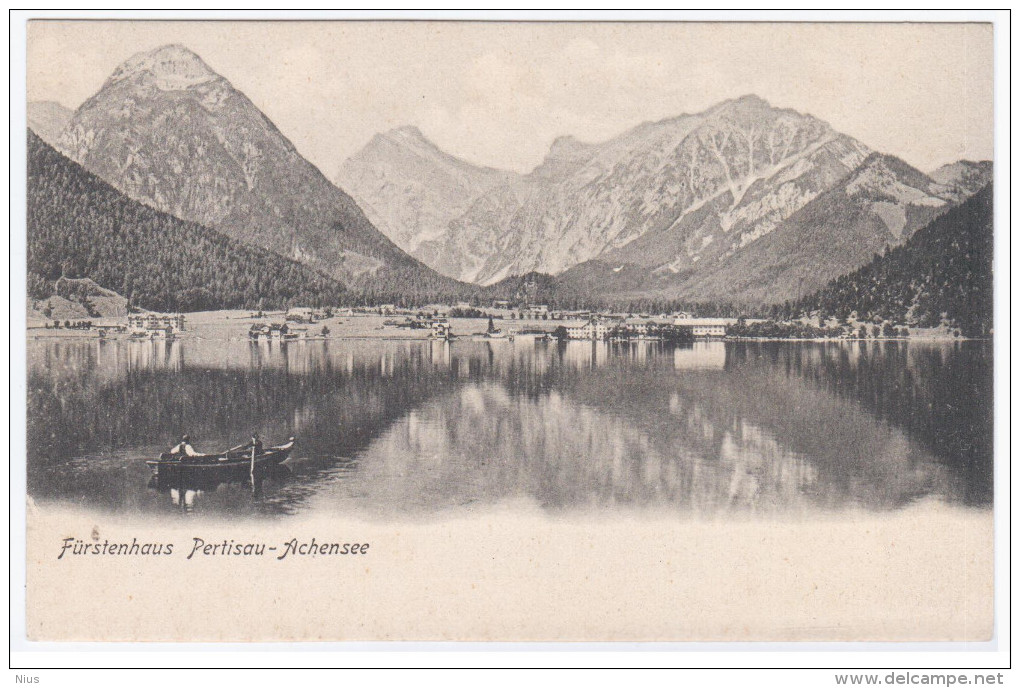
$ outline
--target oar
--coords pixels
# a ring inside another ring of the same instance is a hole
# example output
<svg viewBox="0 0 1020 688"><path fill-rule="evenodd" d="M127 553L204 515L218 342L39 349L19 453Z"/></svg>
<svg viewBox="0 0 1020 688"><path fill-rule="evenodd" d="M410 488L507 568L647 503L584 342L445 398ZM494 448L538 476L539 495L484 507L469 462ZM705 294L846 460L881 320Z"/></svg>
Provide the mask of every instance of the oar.
<svg viewBox="0 0 1020 688"><path fill-rule="evenodd" d="M257 499L260 498L262 477L256 480L255 471L256 449L253 445L252 450L250 466L250 477L252 488L253 499Z"/></svg>

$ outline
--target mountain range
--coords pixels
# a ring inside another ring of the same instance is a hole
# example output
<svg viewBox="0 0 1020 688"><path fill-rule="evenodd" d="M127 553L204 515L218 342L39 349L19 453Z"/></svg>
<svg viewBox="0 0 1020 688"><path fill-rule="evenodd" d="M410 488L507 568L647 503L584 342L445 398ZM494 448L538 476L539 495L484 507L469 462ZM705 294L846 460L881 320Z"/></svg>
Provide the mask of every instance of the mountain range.
<svg viewBox="0 0 1020 688"><path fill-rule="evenodd" d="M377 137L344 163L337 178L378 219L376 224L402 247L438 271L461 280L491 285L508 276L535 272L552 274L568 290L632 298L649 296L689 300L780 301L797 297L862 264L875 252L902 242L932 217L974 193L991 179L991 164L962 161L925 175L897 158L879 154L814 117L774 107L756 96L743 96L698 113L640 125L604 143L586 144L568 136L555 140L544 162L528 174L500 173L450 157L415 130L404 128ZM424 183L453 165L462 184L432 186ZM440 208L441 212L422 213L421 208ZM392 187L381 180L401 180Z"/></svg>
<svg viewBox="0 0 1020 688"><path fill-rule="evenodd" d="M134 202L309 268L367 301L489 298L539 274L544 294L624 300L648 299L759 304L794 300L867 263L876 254L903 243L929 221L966 200L991 180L991 162L959 161L925 174L896 158L873 150L814 116L776 107L754 95L728 100L704 111L641 124L607 141L589 144L566 135L555 140L544 160L527 174L478 166L441 150L413 126L378 134L339 167L331 183L248 98L185 46L169 45L136 55L121 64L93 96L73 111L51 102L29 104L28 125L41 139Z"/></svg>
<svg viewBox="0 0 1020 688"><path fill-rule="evenodd" d="M693 232L713 231L702 243L710 242L700 254L680 256L680 262L665 263L677 239L668 233L649 233L625 247L568 270L560 279L567 283L599 282L603 290L624 294L647 293L692 301L719 299L751 303L777 302L794 299L824 286L831 279L851 271L888 247L901 244L915 231L953 204L957 196L897 158L872 152L859 166L827 188L816 189L805 204L793 203L774 211L775 225L764 216L751 232L732 238L714 227ZM784 184L763 185L773 198L782 197ZM713 251L716 236L723 245Z"/></svg>

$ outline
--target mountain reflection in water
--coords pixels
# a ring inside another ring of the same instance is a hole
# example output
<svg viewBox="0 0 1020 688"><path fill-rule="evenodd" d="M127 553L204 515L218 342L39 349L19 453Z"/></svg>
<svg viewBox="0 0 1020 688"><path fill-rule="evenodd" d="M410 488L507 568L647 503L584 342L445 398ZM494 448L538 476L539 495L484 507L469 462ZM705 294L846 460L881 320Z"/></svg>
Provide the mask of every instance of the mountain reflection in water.
<svg viewBox="0 0 1020 688"><path fill-rule="evenodd" d="M668 509L687 515L811 513L849 508L895 510L923 497L982 507L991 503L991 346L983 343L738 343L702 342L680 347L651 342L330 341L252 344L246 341L105 342L53 340L28 342L28 489L32 498L124 512L188 512L238 516L313 512L373 515L423 514L525 500L552 512L615 507ZM253 494L252 485L159 486L151 484L143 459L156 456L186 431L200 450L216 450L243 442L253 429L273 443L295 434L300 441L284 472L268 477Z"/></svg>

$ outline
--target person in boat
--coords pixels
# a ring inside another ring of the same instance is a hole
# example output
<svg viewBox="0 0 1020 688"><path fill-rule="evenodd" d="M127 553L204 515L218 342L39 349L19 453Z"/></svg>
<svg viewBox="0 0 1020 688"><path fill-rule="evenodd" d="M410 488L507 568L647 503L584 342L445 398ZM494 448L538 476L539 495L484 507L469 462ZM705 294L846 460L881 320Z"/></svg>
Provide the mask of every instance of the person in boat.
<svg viewBox="0 0 1020 688"><path fill-rule="evenodd" d="M248 443L231 448L227 453L232 455L240 453L246 456L250 456L253 448L256 455L261 455L263 452L263 444L258 434L253 432L251 438Z"/></svg>
<svg viewBox="0 0 1020 688"><path fill-rule="evenodd" d="M180 443L171 449L170 454L178 458L186 456L191 457L199 456L200 454L190 445L190 436L186 434L182 436Z"/></svg>

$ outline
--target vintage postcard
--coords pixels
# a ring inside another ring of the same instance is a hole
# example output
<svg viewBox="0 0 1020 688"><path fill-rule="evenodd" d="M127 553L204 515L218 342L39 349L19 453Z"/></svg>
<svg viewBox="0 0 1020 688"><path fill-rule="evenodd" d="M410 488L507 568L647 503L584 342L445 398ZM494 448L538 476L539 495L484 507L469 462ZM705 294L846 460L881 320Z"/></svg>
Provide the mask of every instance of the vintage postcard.
<svg viewBox="0 0 1020 688"><path fill-rule="evenodd" d="M27 28L27 438L26 473L26 637L34 641L988 641L993 635L993 26L980 23L659 23L372 21L32 21Z"/></svg>

